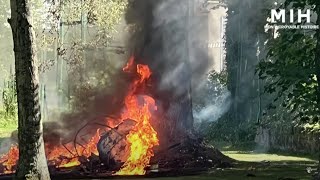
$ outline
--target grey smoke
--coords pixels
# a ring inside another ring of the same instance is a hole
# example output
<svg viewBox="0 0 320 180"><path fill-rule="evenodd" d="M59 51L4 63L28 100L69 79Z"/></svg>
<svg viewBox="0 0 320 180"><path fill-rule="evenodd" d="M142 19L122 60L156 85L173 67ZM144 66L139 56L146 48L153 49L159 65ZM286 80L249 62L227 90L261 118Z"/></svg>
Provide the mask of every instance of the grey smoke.
<svg viewBox="0 0 320 180"><path fill-rule="evenodd" d="M198 110L194 110L194 114L195 124L200 124L203 122L212 122L216 121L224 114L228 111L231 104L231 98L230 100L231 95L229 91L224 91L220 96L210 99L212 100L207 101L203 108L197 111Z"/></svg>
<svg viewBox="0 0 320 180"><path fill-rule="evenodd" d="M162 37L162 45L164 46L164 50L160 56L161 60L166 62L163 75L161 79L161 89L169 89L173 88L178 95L184 92L188 86L180 82L188 83L188 79L192 78L192 85L192 89L197 88L209 70L213 65L213 60L208 57L208 48L204 45L208 38L208 20L205 18L196 16L194 11L197 1L193 0L188 1L182 0L164 0L158 5L153 12L154 17L153 24L153 28L161 31ZM186 59L189 59L190 70L186 63ZM192 74L192 77L188 76Z"/></svg>
<svg viewBox="0 0 320 180"><path fill-rule="evenodd" d="M225 88L221 89L219 96L213 95L205 91L207 83L207 74L213 69L220 71L221 58L220 49L210 49L207 43L222 42L220 31L221 27L220 17L224 16L226 12L222 9L208 12L200 12L199 1L193 0L178 0L138 1L134 1L135 7L135 18L130 17L135 22L143 22L144 27L140 33L133 35L135 41L130 42L132 47L136 48L140 46L141 55L151 67L151 69L157 69L155 76L159 78L161 83L157 87L159 91L165 91L174 92L176 96L183 94L187 91L190 86L193 92L194 107L194 118L196 123L207 121L215 121L220 117L228 110L231 103L230 96L230 92ZM200 106L197 104L198 98L211 99ZM191 77L191 84L188 84ZM142 5L146 3L150 5Z"/></svg>
<svg viewBox="0 0 320 180"><path fill-rule="evenodd" d="M1 156L9 151L12 145L16 143L15 141L11 140L11 138L6 138L0 142L0 159L1 157Z"/></svg>

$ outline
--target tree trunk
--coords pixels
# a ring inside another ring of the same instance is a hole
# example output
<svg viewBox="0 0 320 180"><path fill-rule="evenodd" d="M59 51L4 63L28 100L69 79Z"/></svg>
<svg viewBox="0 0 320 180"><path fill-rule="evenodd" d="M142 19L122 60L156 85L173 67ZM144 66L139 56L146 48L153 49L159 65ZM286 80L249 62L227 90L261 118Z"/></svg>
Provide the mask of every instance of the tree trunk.
<svg viewBox="0 0 320 180"><path fill-rule="evenodd" d="M35 63L36 56L35 49L34 34L31 23L31 11L30 13L31 2L27 0L11 0L11 19L8 20L11 26L13 35L15 59L16 83L17 89L18 115L19 162L16 174L16 179L34 179L49 180L50 178L46 160L44 147L41 117L40 115L39 94L39 89L37 69L36 62Z"/></svg>

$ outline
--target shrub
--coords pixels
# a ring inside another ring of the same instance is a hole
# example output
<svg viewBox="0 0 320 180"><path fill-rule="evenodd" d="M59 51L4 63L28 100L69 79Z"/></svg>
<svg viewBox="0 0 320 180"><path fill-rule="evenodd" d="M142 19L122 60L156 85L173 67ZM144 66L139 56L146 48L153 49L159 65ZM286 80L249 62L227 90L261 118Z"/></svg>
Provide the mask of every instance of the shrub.
<svg viewBox="0 0 320 180"><path fill-rule="evenodd" d="M9 78L4 82L4 87L2 91L2 107L0 110L0 126L4 127L17 124L17 97L15 81L15 76L11 74L10 74Z"/></svg>

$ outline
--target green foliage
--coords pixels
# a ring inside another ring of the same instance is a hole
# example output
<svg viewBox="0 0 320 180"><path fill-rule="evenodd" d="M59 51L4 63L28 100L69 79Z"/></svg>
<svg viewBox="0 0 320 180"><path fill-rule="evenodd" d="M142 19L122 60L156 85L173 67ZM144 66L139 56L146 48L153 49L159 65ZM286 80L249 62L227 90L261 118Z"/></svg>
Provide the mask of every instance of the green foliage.
<svg viewBox="0 0 320 180"><path fill-rule="evenodd" d="M63 3L60 7L59 12L64 22L70 25L75 24L79 24L75 22L82 21L89 24L90 26L95 28L97 32L93 39L85 43L85 47L97 48L97 46L107 46L113 38L114 33L116 33L116 27L120 22L125 11L127 7L128 1L126 0L90 0L86 1L80 0L68 0ZM82 44L84 42L76 41L73 43ZM84 49L81 47L78 49Z"/></svg>
<svg viewBox="0 0 320 180"><path fill-rule="evenodd" d="M2 109L0 109L0 128L15 127L17 126L17 116L7 116L5 111Z"/></svg>
<svg viewBox="0 0 320 180"><path fill-rule="evenodd" d="M3 103L6 115L7 116L15 116L17 112L17 104L16 99L17 101L16 94L16 89L15 82L13 79L9 79L4 85L5 88L3 89L2 98Z"/></svg>
<svg viewBox="0 0 320 180"><path fill-rule="evenodd" d="M80 0L68 0L64 2L61 11L63 15L64 20L70 23L81 20L81 14L85 12L88 22L88 23L97 25L101 28L107 30L110 34L110 32L115 31L115 25L120 21L124 11L126 9L128 1L126 0L90 0L86 1Z"/></svg>
<svg viewBox="0 0 320 180"><path fill-rule="evenodd" d="M16 90L15 79L14 75L11 74L9 78L4 84L4 88L2 91L2 101L3 107L4 108L0 109L0 126L3 127L14 125L18 124L17 123L17 97Z"/></svg>
<svg viewBox="0 0 320 180"><path fill-rule="evenodd" d="M317 93L318 84L316 76L317 69L315 57L316 47L315 31L295 29L291 30L286 29L276 31L270 29L268 40L266 44L267 56L258 66L257 72L260 78L266 82L265 87L265 92L271 94L275 95L274 103L270 104L269 109L275 109L280 104L287 110L287 114L291 114L295 125L315 124L315 123L319 122L319 111L317 99ZM293 2L293 6L297 8L305 7L316 3L316 1L298 0L300 1L287 1L281 5L284 8L288 8L289 4Z"/></svg>
<svg viewBox="0 0 320 180"><path fill-rule="evenodd" d="M203 125L202 127L204 130L204 134L206 134L206 138L209 140L213 140L216 142L226 142L231 143L235 145L237 145L240 143L249 142L253 142L256 134L256 128L257 126L251 122L244 122L240 124L237 124L231 121L230 122L230 118L228 114L226 114L217 121L212 123Z"/></svg>
<svg viewBox="0 0 320 180"><path fill-rule="evenodd" d="M208 78L209 82L213 83L214 85L214 82L221 84L222 86L226 86L227 84L228 73L227 72L225 68L223 71L219 73L215 71L211 71L209 74Z"/></svg>

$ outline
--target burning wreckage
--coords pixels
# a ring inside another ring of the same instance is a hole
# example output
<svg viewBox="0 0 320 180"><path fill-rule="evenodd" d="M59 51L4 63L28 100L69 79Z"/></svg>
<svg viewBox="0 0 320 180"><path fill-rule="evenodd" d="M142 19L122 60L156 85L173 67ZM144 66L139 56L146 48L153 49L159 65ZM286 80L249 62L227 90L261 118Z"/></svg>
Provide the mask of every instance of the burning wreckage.
<svg viewBox="0 0 320 180"><path fill-rule="evenodd" d="M222 154L216 149L207 145L200 139L193 135L183 135L180 140L172 144L168 144L168 139L161 139L159 135L167 133L165 129L159 129L162 120L157 115L158 108L154 98L150 96L149 82L153 73L147 65L137 64L132 56L127 64L123 69L123 72L130 76L131 81L126 95L124 99L123 108L118 119L106 118L94 123L95 127L101 126L95 129L95 134L92 134L90 138L85 138L80 132L91 124L87 124L77 132L73 141L65 144L53 145L46 143L45 149L48 163L52 176L73 178L78 177L97 177L121 175L126 175L179 174L194 172L198 172L215 167L226 167L230 166L230 160ZM12 145L8 153L1 156L0 161L0 179L15 172L19 156L18 145ZM157 133L156 129L163 133ZM164 144L160 144L163 140Z"/></svg>
<svg viewBox="0 0 320 180"><path fill-rule="evenodd" d="M162 1L138 0L140 1L132 1L126 13L126 20L128 24L138 24L142 29L131 34L129 46L134 48L128 62L119 74L118 80L125 81L125 86L118 87L116 92L111 93L111 98L97 97L92 115L88 117L80 116L62 120L64 124L63 128L48 125L44 124L44 136L46 156L51 176L59 178L91 178L130 175L161 176L191 174L212 168L225 167L230 167L232 160L213 147L205 143L203 139L195 131L193 125L192 103L191 98L191 72L205 72L204 68L209 67L208 59L203 56L202 48L190 48L192 32L188 27L191 20L187 18L189 6L184 0ZM18 145L12 145L9 152L0 157L0 179L14 173L16 169L19 154ZM61 137L59 133L54 133L55 129L67 132L71 137L69 138ZM190 57L192 53L196 58L198 65L192 66ZM195 37L206 33L198 33L195 28ZM196 37L197 42L202 38Z"/></svg>

